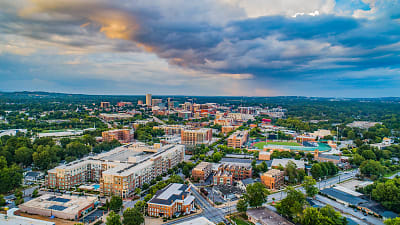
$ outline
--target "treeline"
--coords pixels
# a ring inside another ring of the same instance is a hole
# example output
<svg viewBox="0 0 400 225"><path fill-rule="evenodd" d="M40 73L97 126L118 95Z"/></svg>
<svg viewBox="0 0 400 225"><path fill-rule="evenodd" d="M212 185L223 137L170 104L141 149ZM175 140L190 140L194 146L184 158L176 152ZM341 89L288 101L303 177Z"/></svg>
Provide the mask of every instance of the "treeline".
<svg viewBox="0 0 400 225"><path fill-rule="evenodd" d="M333 176L337 174L339 170L337 166L332 163L334 162L321 162L319 163L314 163L311 168L310 172L312 175L314 179L324 178L325 177L329 176Z"/></svg>
<svg viewBox="0 0 400 225"><path fill-rule="evenodd" d="M105 142L98 144L93 136L85 135L83 137L74 139L66 138L61 139L57 145L54 139L48 137L35 139L34 141L26 137L2 136L0 139L0 151L1 163L0 184L6 186L0 189L3 192L7 192L19 186L22 178L22 168L31 166L40 170L47 170L56 166L63 160L69 162L82 157L86 155L90 152L98 153L102 151L107 151L120 145L119 141ZM12 179L12 183L8 181Z"/></svg>
<svg viewBox="0 0 400 225"><path fill-rule="evenodd" d="M396 177L393 179L381 179L374 182L374 183L363 188L360 188L356 191L359 191L365 194L365 195L369 195L375 200L381 203L386 209L391 210L397 213L400 213L400 177Z"/></svg>
<svg viewBox="0 0 400 225"><path fill-rule="evenodd" d="M143 142L152 142L156 143L160 141L159 140L157 137L164 135L164 131L160 129L153 129L153 127L158 125L158 123L154 122L150 122L145 125L139 125L134 134L135 138L136 139Z"/></svg>

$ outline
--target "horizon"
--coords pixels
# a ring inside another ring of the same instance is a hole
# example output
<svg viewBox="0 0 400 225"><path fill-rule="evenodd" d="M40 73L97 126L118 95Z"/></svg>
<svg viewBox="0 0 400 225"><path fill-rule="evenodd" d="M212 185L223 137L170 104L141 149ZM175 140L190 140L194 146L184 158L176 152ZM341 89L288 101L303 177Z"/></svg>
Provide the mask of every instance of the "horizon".
<svg viewBox="0 0 400 225"><path fill-rule="evenodd" d="M379 98L389 96L400 97L400 13L400 2L387 0L302 0L298 1L288 0L219 0L215 1L205 0L190 2L179 0L162 1L118 0L114 1L96 0L81 1L77 0L20 0L11 2L0 1L0 32L4 34L0 38L0 90L9 92L18 91L35 91L73 93L92 95L137 95L143 93L154 93L158 95L193 96L250 96L254 97L297 96L344 98Z"/></svg>

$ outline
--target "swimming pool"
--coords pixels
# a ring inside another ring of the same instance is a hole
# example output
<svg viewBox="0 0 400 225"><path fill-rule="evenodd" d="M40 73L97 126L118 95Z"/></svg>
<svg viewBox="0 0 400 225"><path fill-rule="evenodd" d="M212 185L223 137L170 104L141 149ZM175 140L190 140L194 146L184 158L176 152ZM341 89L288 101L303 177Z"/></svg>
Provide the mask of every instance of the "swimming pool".
<svg viewBox="0 0 400 225"><path fill-rule="evenodd" d="M92 185L96 191L100 188L100 185L99 184L96 184Z"/></svg>

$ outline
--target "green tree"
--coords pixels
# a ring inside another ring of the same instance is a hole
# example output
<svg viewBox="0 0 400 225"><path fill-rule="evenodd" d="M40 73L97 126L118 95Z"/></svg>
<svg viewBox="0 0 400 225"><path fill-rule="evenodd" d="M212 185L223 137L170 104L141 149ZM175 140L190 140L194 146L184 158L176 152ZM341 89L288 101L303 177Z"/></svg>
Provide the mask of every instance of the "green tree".
<svg viewBox="0 0 400 225"><path fill-rule="evenodd" d="M216 163L220 161L222 158L222 154L220 152L216 152L214 153L213 153L212 157L214 162Z"/></svg>
<svg viewBox="0 0 400 225"><path fill-rule="evenodd" d="M141 191L141 189L140 188L136 188L135 190L135 194L138 195L140 195Z"/></svg>
<svg viewBox="0 0 400 225"><path fill-rule="evenodd" d="M127 208L123 213L123 218L122 223L125 225L139 225L143 223L144 221L144 217L143 215L138 209L134 208Z"/></svg>
<svg viewBox="0 0 400 225"><path fill-rule="evenodd" d="M0 195L0 206L5 206L6 204L6 200L5 200L3 195Z"/></svg>
<svg viewBox="0 0 400 225"><path fill-rule="evenodd" d="M310 171L312 175L313 178L315 179L319 179L323 174L323 172L320 164L318 163L314 163L316 164L313 164L311 169Z"/></svg>
<svg viewBox="0 0 400 225"><path fill-rule="evenodd" d="M397 218L388 219L384 221L384 224L387 225L400 225L400 217L395 217Z"/></svg>
<svg viewBox="0 0 400 225"><path fill-rule="evenodd" d="M241 212L242 213L247 211L248 204L247 203L244 199L240 199L237 203L236 207L238 212Z"/></svg>
<svg viewBox="0 0 400 225"><path fill-rule="evenodd" d="M122 198L119 196L115 195L111 197L110 204L110 209L116 212L119 212L122 207L123 203Z"/></svg>
<svg viewBox="0 0 400 225"><path fill-rule="evenodd" d="M362 175L373 178L381 177L385 172L385 168L380 164L380 162L372 160L367 160L362 163L359 168Z"/></svg>
<svg viewBox="0 0 400 225"><path fill-rule="evenodd" d="M107 217L106 221L106 225L122 225L120 217L120 215L119 215L113 211L111 211Z"/></svg>
<svg viewBox="0 0 400 225"><path fill-rule="evenodd" d="M19 147L15 152L15 160L19 163L20 163L25 166L30 166L32 162L32 158L33 150L27 147Z"/></svg>
<svg viewBox="0 0 400 225"><path fill-rule="evenodd" d="M312 197L314 197L317 193L318 195L319 189L315 186L317 181L310 176L306 176L302 185L304 188L306 192L307 196Z"/></svg>
<svg viewBox="0 0 400 225"><path fill-rule="evenodd" d="M252 184L251 184L246 187L246 194L244 194L244 197L248 204L252 207L258 207L260 206L266 201L269 194L269 192L263 184L259 182L257 182Z"/></svg>
<svg viewBox="0 0 400 225"><path fill-rule="evenodd" d="M276 206L278 213L290 219L298 219L299 215L302 213L303 209L306 204L306 199L304 195L301 191L297 190L290 186L285 190L287 194L286 198L282 199Z"/></svg>
<svg viewBox="0 0 400 225"><path fill-rule="evenodd" d="M371 150L366 150L362 152L362 155L365 159L370 160L376 160L376 156L374 152Z"/></svg>
<svg viewBox="0 0 400 225"><path fill-rule="evenodd" d="M38 191L38 189L35 189L32 193L32 198L35 198L39 196Z"/></svg>
<svg viewBox="0 0 400 225"><path fill-rule="evenodd" d="M366 161L364 160L366 159L362 156L356 153L357 154L354 154L350 160L351 163L357 166L360 166L362 162Z"/></svg>

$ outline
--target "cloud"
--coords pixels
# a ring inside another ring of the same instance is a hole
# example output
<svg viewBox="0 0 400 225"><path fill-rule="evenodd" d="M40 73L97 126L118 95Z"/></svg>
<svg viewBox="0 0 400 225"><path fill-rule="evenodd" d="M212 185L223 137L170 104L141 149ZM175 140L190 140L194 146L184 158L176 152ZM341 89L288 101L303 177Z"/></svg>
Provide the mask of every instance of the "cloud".
<svg viewBox="0 0 400 225"><path fill-rule="evenodd" d="M392 72L399 68L400 36L400 3L393 1L360 0L356 1L312 0L305 1L291 0L246 0L206 0L191 2L180 0L165 1L161 0L148 1L144 0L127 1L123 0L110 1L102 0L52 0L18 0L13 3L0 3L0 20L4 21L0 26L0 31L6 35L0 41L0 51L16 54L38 54L34 46L44 49L45 54L60 55L72 54L76 57L63 56L61 65L80 66L96 62L84 56L94 57L106 54L132 54L131 63L121 63L109 56L102 65L85 67L85 75L95 79L97 75L106 80L106 71L110 73L117 70L121 79L149 82L147 78L131 75L136 66L149 78L165 78L168 85L185 84L194 78L211 80L215 77L233 82L244 81L249 87L251 83L257 86L255 93L276 93L269 87L262 87L259 81L266 81L281 85L293 79L311 79L322 75L329 80L341 79L340 74L363 71L387 74L392 77L397 75ZM154 61L162 60L162 70L152 71L149 60L143 65L134 64L140 54L157 56ZM356 75L347 79L360 79ZM262 92L263 88L267 88L269 92ZM11 42L17 36L19 41ZM153 73L165 73L157 76ZM178 78L172 73L179 73Z"/></svg>

